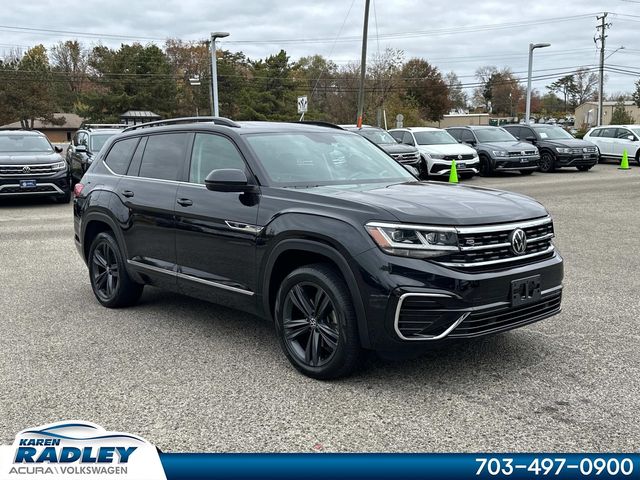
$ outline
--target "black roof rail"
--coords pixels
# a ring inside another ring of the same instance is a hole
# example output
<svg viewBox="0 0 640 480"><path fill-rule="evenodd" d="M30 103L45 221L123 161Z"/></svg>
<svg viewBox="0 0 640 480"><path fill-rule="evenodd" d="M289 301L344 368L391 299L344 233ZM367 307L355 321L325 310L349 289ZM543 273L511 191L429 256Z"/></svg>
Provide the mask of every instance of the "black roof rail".
<svg viewBox="0 0 640 480"><path fill-rule="evenodd" d="M343 128L338 125L329 122L317 121L295 121L297 122L292 122L295 123L302 124L319 126L337 129L344 130Z"/></svg>
<svg viewBox="0 0 640 480"><path fill-rule="evenodd" d="M123 131L123 133L139 129L161 126L196 123L212 123L216 125L220 125L237 128L240 128L240 125L230 119L224 117L202 116L197 117L184 117L148 122L127 127Z"/></svg>

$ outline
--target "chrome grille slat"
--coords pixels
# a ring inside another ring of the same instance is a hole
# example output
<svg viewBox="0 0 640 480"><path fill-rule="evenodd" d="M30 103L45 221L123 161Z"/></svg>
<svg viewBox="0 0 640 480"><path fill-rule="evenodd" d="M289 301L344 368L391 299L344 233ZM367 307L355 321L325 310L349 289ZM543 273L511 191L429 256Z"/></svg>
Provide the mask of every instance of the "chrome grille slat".
<svg viewBox="0 0 640 480"><path fill-rule="evenodd" d="M38 164L34 165L28 164L21 164L19 165L0 165L0 176L23 176L46 175L56 173L53 169L53 164ZM28 172L23 171L28 167Z"/></svg>

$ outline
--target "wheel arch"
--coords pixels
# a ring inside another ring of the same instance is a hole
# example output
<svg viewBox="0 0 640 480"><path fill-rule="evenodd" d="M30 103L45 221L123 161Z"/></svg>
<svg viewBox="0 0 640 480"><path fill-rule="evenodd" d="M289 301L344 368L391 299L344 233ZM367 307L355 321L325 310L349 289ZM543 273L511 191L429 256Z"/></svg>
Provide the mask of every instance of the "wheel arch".
<svg viewBox="0 0 640 480"><path fill-rule="evenodd" d="M285 239L276 246L268 257L264 271L263 284L262 307L266 317L273 321L273 314L278 287L287 274L298 267L315 263L329 263L335 267L344 279L349 289L356 313L358 333L361 345L366 348L371 346L369 337L364 306L356 278L345 256L331 244L326 243L319 239Z"/></svg>
<svg viewBox="0 0 640 480"><path fill-rule="evenodd" d="M109 231L113 234L126 261L127 257L126 248L124 240L116 222L108 215L101 212L95 211L86 213L84 220L81 233L83 257L86 263L88 257L89 249L94 238L101 232Z"/></svg>

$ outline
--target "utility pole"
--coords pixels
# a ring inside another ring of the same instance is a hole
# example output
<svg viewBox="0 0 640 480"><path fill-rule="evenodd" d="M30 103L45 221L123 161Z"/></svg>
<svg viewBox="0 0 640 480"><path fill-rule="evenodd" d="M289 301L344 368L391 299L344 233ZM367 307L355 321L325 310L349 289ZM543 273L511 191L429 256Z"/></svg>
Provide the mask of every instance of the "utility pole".
<svg viewBox="0 0 640 480"><path fill-rule="evenodd" d="M611 25L610 23L606 23L606 19L608 15L608 12L604 12L602 16L598 16L597 20L601 20L601 24L596 26L599 35L593 38L596 45L600 42L600 54L599 77L598 113L598 120L597 124L598 126L602 125L603 119L603 97L604 75L605 49L605 45L607 36L605 32Z"/></svg>
<svg viewBox="0 0 640 480"><path fill-rule="evenodd" d="M359 91L358 104L357 123L359 129L362 125L364 104L364 88L366 73L367 38L368 34L368 24L370 0L365 0L365 8L364 21L362 45L361 65L361 69Z"/></svg>

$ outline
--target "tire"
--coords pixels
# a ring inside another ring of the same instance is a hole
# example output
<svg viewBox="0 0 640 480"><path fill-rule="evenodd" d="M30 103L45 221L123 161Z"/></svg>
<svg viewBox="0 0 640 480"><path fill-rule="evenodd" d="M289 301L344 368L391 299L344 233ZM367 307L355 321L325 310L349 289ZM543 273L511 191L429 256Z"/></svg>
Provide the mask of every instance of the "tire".
<svg viewBox="0 0 640 480"><path fill-rule="evenodd" d="M281 346L285 355L294 367L303 374L312 378L326 380L347 376L357 368L362 352L358 336L354 306L346 283L333 267L326 264L314 264L299 268L291 272L283 281L279 289L275 304L275 316L276 329Z"/></svg>
<svg viewBox="0 0 640 480"><path fill-rule="evenodd" d="M480 172L479 172L481 176L491 176L493 173L493 167L492 167L490 159L484 156L480 156Z"/></svg>
<svg viewBox="0 0 640 480"><path fill-rule="evenodd" d="M66 204L70 203L71 199L71 190L67 190L64 194L64 195L56 197L55 198L56 203L62 204Z"/></svg>
<svg viewBox="0 0 640 480"><path fill-rule="evenodd" d="M576 166L577 170L584 172L588 171L593 167L591 166L586 166L582 165L584 166Z"/></svg>
<svg viewBox="0 0 640 480"><path fill-rule="evenodd" d="M636 155L635 159L637 164L638 164L639 167L640 165L640 149L636 154Z"/></svg>
<svg viewBox="0 0 640 480"><path fill-rule="evenodd" d="M529 175L533 174L534 170L522 170L520 171L521 175L525 176L529 176Z"/></svg>
<svg viewBox="0 0 640 480"><path fill-rule="evenodd" d="M421 157L421 161L418 168L419 172L419 179L424 180L428 180L429 178L429 168L427 160L422 156Z"/></svg>
<svg viewBox="0 0 640 480"><path fill-rule="evenodd" d="M116 241L112 234L107 232L101 232L95 238L90 246L88 261L90 280L94 294L99 302L104 306L110 308L119 308L133 305L140 299L144 286L134 282L129 276L126 269L124 258Z"/></svg>
<svg viewBox="0 0 640 480"><path fill-rule="evenodd" d="M540 161L539 167L540 171L546 173L552 173L555 169L555 159L552 153L548 152L543 152L541 156Z"/></svg>

